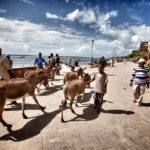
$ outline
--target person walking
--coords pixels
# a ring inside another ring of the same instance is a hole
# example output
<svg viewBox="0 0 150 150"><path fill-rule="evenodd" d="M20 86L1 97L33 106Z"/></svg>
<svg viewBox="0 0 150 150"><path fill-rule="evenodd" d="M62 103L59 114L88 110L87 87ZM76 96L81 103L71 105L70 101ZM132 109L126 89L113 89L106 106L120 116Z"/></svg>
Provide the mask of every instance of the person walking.
<svg viewBox="0 0 150 150"><path fill-rule="evenodd" d="M107 86L108 80L107 75L104 71L104 66L100 64L98 66L98 72L95 73L93 78L86 84L88 84L95 80L94 94L93 98L94 96L94 109L98 108L97 109L97 112L100 113L102 109L103 97L105 93L106 95L107 91Z"/></svg>
<svg viewBox="0 0 150 150"><path fill-rule="evenodd" d="M68 57L68 64L71 65L72 65L72 58L70 57Z"/></svg>
<svg viewBox="0 0 150 150"><path fill-rule="evenodd" d="M55 61L56 67L59 67L60 59L60 58L58 54L56 54L56 58Z"/></svg>
<svg viewBox="0 0 150 150"><path fill-rule="evenodd" d="M53 53L51 53L49 57L48 55L49 60L48 58L48 68L56 67L55 66L55 60L53 56Z"/></svg>
<svg viewBox="0 0 150 150"><path fill-rule="evenodd" d="M45 69L47 65L48 64L44 61L46 60L42 57L42 55L41 51L38 55L38 56L35 60L34 64L34 68L37 64L37 68L43 68L43 62L45 65Z"/></svg>
<svg viewBox="0 0 150 150"><path fill-rule="evenodd" d="M9 63L7 58L2 55L2 48L0 48L0 80L10 79L10 76L8 72L9 68Z"/></svg>
<svg viewBox="0 0 150 150"><path fill-rule="evenodd" d="M148 69L144 67L145 62L144 58L140 58L138 62L138 66L133 69L132 77L130 81L130 88L133 84L133 94L134 97L133 102L137 102L135 103L140 107L142 103L143 97L144 92L145 94L145 87L149 88L149 80ZM134 86L133 83L134 81Z"/></svg>

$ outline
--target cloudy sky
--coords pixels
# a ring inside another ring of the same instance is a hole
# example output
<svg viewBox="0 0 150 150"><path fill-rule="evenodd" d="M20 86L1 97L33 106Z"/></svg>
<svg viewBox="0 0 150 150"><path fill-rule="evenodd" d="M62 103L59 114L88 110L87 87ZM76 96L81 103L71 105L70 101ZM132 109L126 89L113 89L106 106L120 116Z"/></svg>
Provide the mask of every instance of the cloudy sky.
<svg viewBox="0 0 150 150"><path fill-rule="evenodd" d="M31 54L35 55L41 52L45 55L49 55L52 51L54 54L58 53L62 56L91 56L92 43L91 40L94 40L93 47L93 55L96 57L104 56L109 57L117 53L117 55L121 56L129 54L133 49L137 49L140 45L140 41L150 41L150 0L0 0L0 45L3 49L3 53L8 54Z"/></svg>

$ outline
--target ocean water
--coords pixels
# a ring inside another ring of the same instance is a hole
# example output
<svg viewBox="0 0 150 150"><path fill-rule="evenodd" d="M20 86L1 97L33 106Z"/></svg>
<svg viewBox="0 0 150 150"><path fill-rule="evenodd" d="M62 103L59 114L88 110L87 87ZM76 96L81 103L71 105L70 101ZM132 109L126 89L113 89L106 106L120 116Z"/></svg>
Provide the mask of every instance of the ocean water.
<svg viewBox="0 0 150 150"><path fill-rule="evenodd" d="M11 56L11 60L13 61L13 68L27 67L31 67L35 65L34 64L35 58L38 56L23 56L25 57L19 56ZM75 57L73 58L80 60L78 61L79 65L88 65L86 64L90 63L90 58L86 57ZM63 56L61 57L60 55L60 61L63 62L67 63L68 61L68 57L63 57ZM43 57L47 62L48 60L48 56L43 56ZM73 64L73 59L72 61L72 66Z"/></svg>

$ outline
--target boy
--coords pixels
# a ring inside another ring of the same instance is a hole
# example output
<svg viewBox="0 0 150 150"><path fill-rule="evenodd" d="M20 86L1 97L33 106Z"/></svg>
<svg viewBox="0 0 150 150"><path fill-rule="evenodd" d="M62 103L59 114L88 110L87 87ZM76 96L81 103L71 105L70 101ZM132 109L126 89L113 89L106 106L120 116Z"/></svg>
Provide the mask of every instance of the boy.
<svg viewBox="0 0 150 150"><path fill-rule="evenodd" d="M107 92L107 86L108 80L107 75L104 71L104 66L100 64L98 66L98 72L95 73L94 76L91 81L88 82L88 84L95 80L96 82L95 81L94 94L94 109L96 109L96 107L99 114L102 108L103 98L104 94L108 93Z"/></svg>
<svg viewBox="0 0 150 150"><path fill-rule="evenodd" d="M148 69L144 67L145 61L143 58L140 58L138 62L139 66L135 67L134 70L133 74L132 75L132 79L130 81L130 88L132 85L134 80L133 93L134 97L133 101L134 103L135 101L140 108L143 99L143 95L145 92L145 87L147 86L148 89L149 87L149 82Z"/></svg>

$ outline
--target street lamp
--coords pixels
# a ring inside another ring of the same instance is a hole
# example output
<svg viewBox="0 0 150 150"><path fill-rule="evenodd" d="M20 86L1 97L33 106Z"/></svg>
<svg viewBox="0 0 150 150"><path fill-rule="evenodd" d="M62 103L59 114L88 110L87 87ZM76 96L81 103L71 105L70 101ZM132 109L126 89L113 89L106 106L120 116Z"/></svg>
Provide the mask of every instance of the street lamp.
<svg viewBox="0 0 150 150"><path fill-rule="evenodd" d="M93 65L93 46L94 40L91 40L92 44L92 48L91 57L91 65Z"/></svg>

